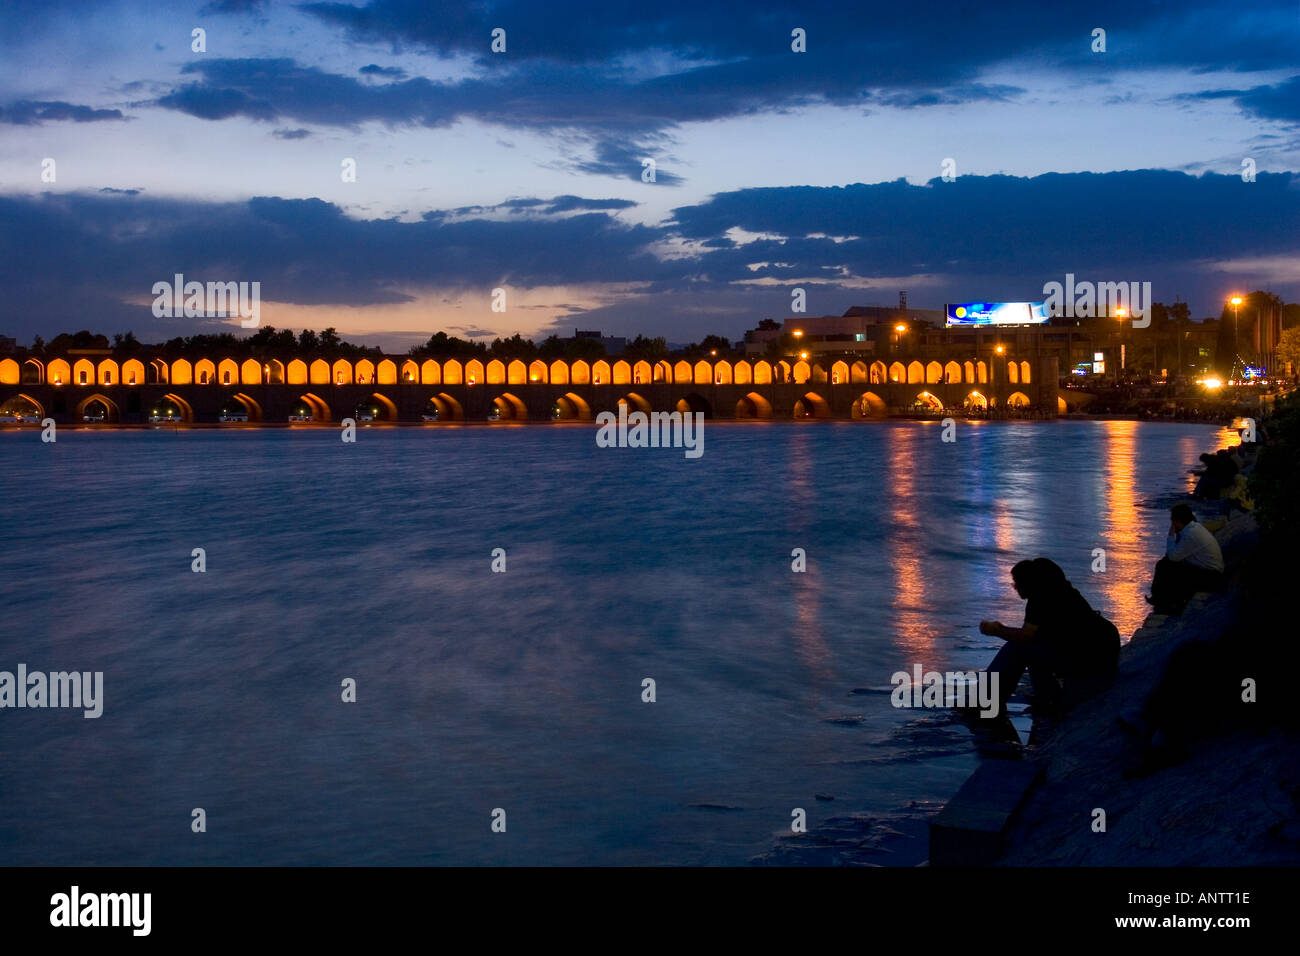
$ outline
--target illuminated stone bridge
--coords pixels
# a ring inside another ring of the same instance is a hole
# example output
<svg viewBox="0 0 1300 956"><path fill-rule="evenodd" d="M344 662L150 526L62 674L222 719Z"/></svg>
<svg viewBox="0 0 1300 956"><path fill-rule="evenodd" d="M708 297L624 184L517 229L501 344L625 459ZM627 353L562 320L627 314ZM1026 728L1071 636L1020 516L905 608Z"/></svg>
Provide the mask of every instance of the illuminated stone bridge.
<svg viewBox="0 0 1300 956"><path fill-rule="evenodd" d="M383 422L453 421L591 419L624 403L644 411L697 411L718 419L860 419L928 411L1031 409L1050 416L1065 409L1058 395L1056 357L998 355L875 359L840 358L671 361L473 358L420 359L404 356L376 356L349 359L287 358L169 357L146 350L126 359L107 350L71 351L62 356L0 358L0 410L10 413L21 406L62 423L81 423L87 415L112 423L144 423L160 407L171 406L185 423L219 422L224 413L246 414L250 423L287 423L293 415L323 424L366 413Z"/></svg>

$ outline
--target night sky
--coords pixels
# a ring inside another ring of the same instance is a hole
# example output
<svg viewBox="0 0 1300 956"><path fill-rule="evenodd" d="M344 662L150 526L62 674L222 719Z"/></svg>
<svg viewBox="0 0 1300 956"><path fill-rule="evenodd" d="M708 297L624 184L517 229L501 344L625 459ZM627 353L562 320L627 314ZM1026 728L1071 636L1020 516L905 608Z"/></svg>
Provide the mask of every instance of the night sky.
<svg viewBox="0 0 1300 956"><path fill-rule="evenodd" d="M151 287L178 272L198 281L260 281L263 325L337 329L348 338L400 350L440 329L462 336L568 333L575 327L690 341L712 332L736 337L763 317L788 315L792 288L807 289L809 314L835 314L854 304L892 304L905 288L912 306L939 308L946 301L1040 299L1049 280L1151 281L1156 301L1188 300L1193 317L1218 316L1228 294L1260 288L1300 299L1300 3L1291 2L886 3L544 2L180 3L17 1L0 13L0 332L26 343L64 331L134 332L146 342L202 331L239 330L238 321L153 317ZM507 312L490 310L494 287L507 288ZM206 30L206 52L192 51L194 28ZM806 31L806 53L791 50L794 29ZM490 50L495 28L505 30L505 53ZM1095 28L1105 29L1105 52L1093 52ZM655 182L643 182L644 159L655 160ZM340 177L346 159L355 160L356 182ZM43 181L44 159L54 159L55 181ZM956 179L943 181L944 159L954 160Z"/></svg>

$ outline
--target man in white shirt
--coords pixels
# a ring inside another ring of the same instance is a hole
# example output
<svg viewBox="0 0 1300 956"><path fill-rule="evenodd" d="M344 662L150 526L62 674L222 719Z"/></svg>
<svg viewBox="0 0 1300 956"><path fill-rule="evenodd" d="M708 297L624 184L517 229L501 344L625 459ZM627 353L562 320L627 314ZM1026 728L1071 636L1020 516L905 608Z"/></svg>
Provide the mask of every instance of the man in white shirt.
<svg viewBox="0 0 1300 956"><path fill-rule="evenodd" d="M1199 591L1214 591L1222 587L1224 580L1224 561L1218 542L1211 532L1198 522L1189 506L1181 504L1172 508L1170 532L1167 539L1166 556L1157 563L1150 593L1146 598L1160 613L1179 614L1192 595Z"/></svg>

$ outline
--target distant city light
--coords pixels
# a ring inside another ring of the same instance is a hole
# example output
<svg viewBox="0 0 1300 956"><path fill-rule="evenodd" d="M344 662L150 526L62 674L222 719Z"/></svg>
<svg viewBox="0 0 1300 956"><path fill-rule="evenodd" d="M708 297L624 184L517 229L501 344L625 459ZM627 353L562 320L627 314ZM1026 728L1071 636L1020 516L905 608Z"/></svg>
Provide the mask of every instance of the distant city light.
<svg viewBox="0 0 1300 956"><path fill-rule="evenodd" d="M1207 378L1203 380L1203 385L1208 389L1212 390L1220 388L1222 385L1222 381L1217 378Z"/></svg>

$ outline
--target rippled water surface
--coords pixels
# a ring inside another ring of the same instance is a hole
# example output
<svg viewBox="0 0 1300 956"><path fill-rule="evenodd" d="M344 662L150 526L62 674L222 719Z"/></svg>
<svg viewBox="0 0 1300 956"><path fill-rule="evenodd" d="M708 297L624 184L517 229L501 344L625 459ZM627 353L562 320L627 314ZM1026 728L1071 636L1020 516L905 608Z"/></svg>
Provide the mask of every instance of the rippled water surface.
<svg viewBox="0 0 1300 956"><path fill-rule="evenodd" d="M1185 470L1223 438L1210 426L1076 421L961 424L951 445L930 422L707 425L704 457L688 461L678 449L597 449L592 426L365 429L351 446L329 431L65 431L49 446L33 431L0 433L0 471L6 478L0 537L0 669L104 671L105 713L96 721L67 710L0 710L0 863L407 863L746 863L776 847L799 806L815 831L833 818L876 817L950 798L977 760L965 729L938 715L891 708L889 677L896 670L982 667L996 647L975 628L981 616L1019 624L1024 609L1009 587L1009 567L1023 556L1050 555L1127 636L1142 620L1148 571L1164 545L1166 497L1189 486ZM206 810L207 833L191 833L191 810ZM340 682L356 679L357 703L341 702ZM807 573L791 572L792 549L806 549ZM490 572L494 548L506 549L507 573ZM490 832L493 809L506 810L507 833ZM191 572L192 549L206 549L206 573ZM1096 547L1106 549L1107 573L1090 573ZM643 678L656 681L656 703L642 702Z"/></svg>

